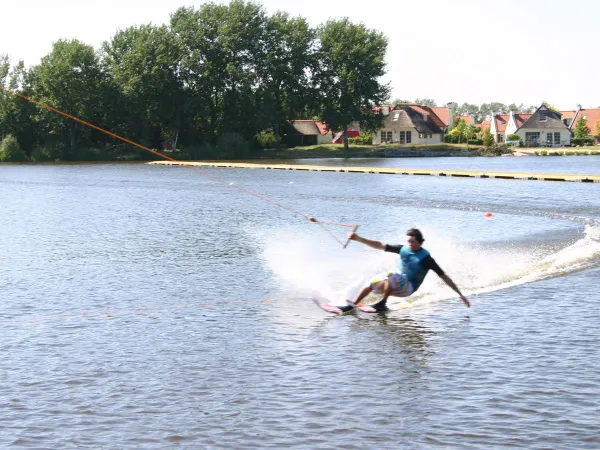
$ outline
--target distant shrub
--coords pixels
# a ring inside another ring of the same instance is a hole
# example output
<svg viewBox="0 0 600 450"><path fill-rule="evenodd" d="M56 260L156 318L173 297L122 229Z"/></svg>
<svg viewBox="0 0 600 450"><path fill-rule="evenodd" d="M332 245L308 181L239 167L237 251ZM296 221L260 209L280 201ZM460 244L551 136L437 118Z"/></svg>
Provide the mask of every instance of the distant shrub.
<svg viewBox="0 0 600 450"><path fill-rule="evenodd" d="M20 146L16 137L12 135L7 135L0 143L0 162L22 162L27 160L27 156L20 147Z"/></svg>
<svg viewBox="0 0 600 450"><path fill-rule="evenodd" d="M372 134L362 134L357 137L352 137L348 138L348 142L349 144L360 145L372 145Z"/></svg>
<svg viewBox="0 0 600 450"><path fill-rule="evenodd" d="M45 147L35 147L30 156L30 160L37 162L51 161L54 159L53 156L52 152L49 148Z"/></svg>
<svg viewBox="0 0 600 450"><path fill-rule="evenodd" d="M274 148L276 145L276 138L275 133L271 130L264 130L259 133L256 137L256 142L259 148L265 149L270 148Z"/></svg>
<svg viewBox="0 0 600 450"><path fill-rule="evenodd" d="M250 145L239 133L233 132L226 132L217 140L217 149L220 157L227 159L242 158L247 156L250 151Z"/></svg>
<svg viewBox="0 0 600 450"><path fill-rule="evenodd" d="M540 153L541 156L547 156L548 154L549 153L545 150L542 150Z"/></svg>
<svg viewBox="0 0 600 450"><path fill-rule="evenodd" d="M585 146L594 145L595 140L591 137L587 138L572 138L571 141L571 146Z"/></svg>

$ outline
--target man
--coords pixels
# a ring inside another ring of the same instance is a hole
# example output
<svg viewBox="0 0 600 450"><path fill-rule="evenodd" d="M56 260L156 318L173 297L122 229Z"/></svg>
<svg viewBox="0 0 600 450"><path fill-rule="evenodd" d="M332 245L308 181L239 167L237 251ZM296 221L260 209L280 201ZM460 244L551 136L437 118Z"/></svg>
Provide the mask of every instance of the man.
<svg viewBox="0 0 600 450"><path fill-rule="evenodd" d="M449 276L445 274L426 249L422 247L424 239L420 230L412 228L406 232L406 245L388 245L378 241L364 238L355 233L349 233L348 238L378 250L399 254L400 258L397 272L386 273L375 276L368 285L361 290L353 301L348 301L348 306L336 307L341 311L329 310L330 312L339 313L346 312L353 309L362 299L372 292L383 294L382 300L369 307L362 307L361 310L368 312L378 312L387 310L386 304L389 296L407 297L417 291L429 270L433 270L446 284L458 294L466 306L470 308L470 302L461 292Z"/></svg>

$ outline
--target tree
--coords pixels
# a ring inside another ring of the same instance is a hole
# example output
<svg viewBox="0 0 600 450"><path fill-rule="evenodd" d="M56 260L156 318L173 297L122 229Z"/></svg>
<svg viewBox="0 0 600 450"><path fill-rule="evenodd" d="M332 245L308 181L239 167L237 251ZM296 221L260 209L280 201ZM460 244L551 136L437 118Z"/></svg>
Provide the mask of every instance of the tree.
<svg viewBox="0 0 600 450"><path fill-rule="evenodd" d="M494 143L494 139L492 134L489 128L486 128L483 134L483 144L485 147L489 147L493 145Z"/></svg>
<svg viewBox="0 0 600 450"><path fill-rule="evenodd" d="M92 47L75 40L60 40L53 45L51 53L43 57L39 66L35 67L33 71L35 95L41 101L74 116L93 123L101 113L103 106L100 101L98 86L104 81L104 76L100 68L99 60ZM38 109L38 118L42 123L48 136L52 136L60 150L60 159L66 159L73 157L77 145L89 145L90 129L55 113L44 109Z"/></svg>
<svg viewBox="0 0 600 450"><path fill-rule="evenodd" d="M587 125L587 119L583 116L578 119L574 132L574 138L577 139L582 139L587 138L590 134L590 130L588 126Z"/></svg>
<svg viewBox="0 0 600 450"><path fill-rule="evenodd" d="M464 126L463 135L466 141L466 142L468 146L469 141L474 139L475 137L475 128L473 125L469 124Z"/></svg>
<svg viewBox="0 0 600 450"><path fill-rule="evenodd" d="M599 138L600 138L600 120L595 122L595 136Z"/></svg>
<svg viewBox="0 0 600 450"><path fill-rule="evenodd" d="M309 72L314 66L315 33L304 18L291 18L287 13L277 12L266 20L262 43L260 58L261 63L257 67L258 93L261 117L265 122L265 128L270 128L274 130L276 150L280 150L280 127L287 120L291 118L297 118L304 106L311 102Z"/></svg>
<svg viewBox="0 0 600 450"><path fill-rule="evenodd" d="M459 143L461 143L461 141L465 134L465 130L467 126L466 121L462 118L453 124L453 125L451 129L448 134L455 140Z"/></svg>
<svg viewBox="0 0 600 450"><path fill-rule="evenodd" d="M258 82L257 75L260 59L266 14L260 5L234 0L227 5L208 3L204 4L197 10L190 8L180 8L171 17L171 28L181 48L182 54L179 74L189 100L189 117L200 140L212 144L217 143L219 137L226 132L239 133L246 138L254 138L257 130L256 103L255 87Z"/></svg>
<svg viewBox="0 0 600 450"><path fill-rule="evenodd" d="M27 158L25 154L20 147L17 140L15 136L11 135L7 135L0 143L0 162L21 162L26 160Z"/></svg>
<svg viewBox="0 0 600 450"><path fill-rule="evenodd" d="M318 28L318 37L320 42L319 63L315 76L315 80L321 95L322 109L322 116L330 129L341 129L344 133L344 148L348 150L347 131L351 123L358 122L363 129L370 130L376 129L381 122L381 115L373 112L373 106L381 104L389 95L390 87L380 83L379 78L385 74L385 56L388 42L381 32L368 29L362 24L354 24L346 18L339 20L331 20Z"/></svg>
<svg viewBox="0 0 600 450"><path fill-rule="evenodd" d="M391 105L395 106L401 104L409 104L410 102L411 101L400 99L402 98L396 98L391 102Z"/></svg>
<svg viewBox="0 0 600 450"><path fill-rule="evenodd" d="M142 135L146 144L153 147L160 146L162 140L168 142L171 149L176 149L179 132L183 126L184 96L182 85L177 75L180 52L172 35L166 26L143 25L138 27L131 27L117 32L111 41L103 44L103 61L107 70L119 91L123 95L124 105L129 113L124 117L130 128L138 131L134 134Z"/></svg>
<svg viewBox="0 0 600 450"><path fill-rule="evenodd" d="M424 99L418 98L416 99L415 99L414 103L418 105L421 105L429 107L433 107L437 106L435 100L427 98L422 98Z"/></svg>

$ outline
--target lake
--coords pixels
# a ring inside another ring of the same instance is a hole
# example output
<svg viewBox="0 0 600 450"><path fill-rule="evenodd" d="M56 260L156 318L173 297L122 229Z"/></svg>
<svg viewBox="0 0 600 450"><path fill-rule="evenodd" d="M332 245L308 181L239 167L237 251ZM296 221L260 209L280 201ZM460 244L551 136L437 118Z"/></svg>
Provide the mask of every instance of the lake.
<svg viewBox="0 0 600 450"><path fill-rule="evenodd" d="M13 448L236 448L361 449L600 448L600 289L600 184L248 169L202 169L203 173L183 167L136 164L71 164L67 165L0 165L1 280L0 446ZM304 217L358 226L360 235L392 244L403 243L406 229L417 226L424 232L425 246L473 303L469 310L433 272L410 301L392 300L390 313L329 315L312 304L311 297L341 305L375 273L394 268L398 258L354 242L342 249L349 227L313 224ZM600 174L600 156L563 157L304 160L298 163L448 169ZM234 187L264 196L271 203Z"/></svg>

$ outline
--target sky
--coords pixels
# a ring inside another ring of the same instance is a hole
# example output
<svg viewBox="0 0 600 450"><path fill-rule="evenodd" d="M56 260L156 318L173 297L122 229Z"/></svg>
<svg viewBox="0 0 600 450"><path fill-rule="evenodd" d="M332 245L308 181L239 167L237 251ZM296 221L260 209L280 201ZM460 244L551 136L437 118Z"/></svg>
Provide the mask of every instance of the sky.
<svg viewBox="0 0 600 450"><path fill-rule="evenodd" d="M560 0L429 0L425 1L383 0L362 3L337 0L258 0L270 15L279 10L305 17L313 27L335 18L347 17L352 21L380 31L388 38L387 73L382 81L391 83L392 92L391 99L399 98L412 101L418 98L433 98L439 106L450 102L479 104L493 102L512 103L538 106L544 101L562 110L573 110L580 104L585 108L600 107L600 25L600 0L579 0L571 2ZM1 0L0 54L8 54L13 64L23 59L26 66L36 65L58 39L77 39L98 49L103 41L110 40L119 29L145 24L168 24L171 14L183 6L199 7L202 3L176 0L107 0L101 3L76 0L29 0L25 11L22 3L11 0Z"/></svg>

